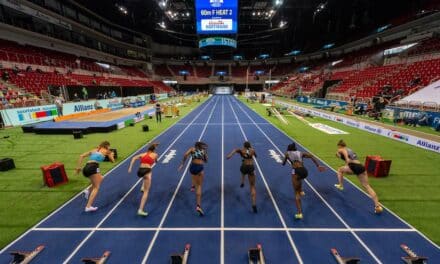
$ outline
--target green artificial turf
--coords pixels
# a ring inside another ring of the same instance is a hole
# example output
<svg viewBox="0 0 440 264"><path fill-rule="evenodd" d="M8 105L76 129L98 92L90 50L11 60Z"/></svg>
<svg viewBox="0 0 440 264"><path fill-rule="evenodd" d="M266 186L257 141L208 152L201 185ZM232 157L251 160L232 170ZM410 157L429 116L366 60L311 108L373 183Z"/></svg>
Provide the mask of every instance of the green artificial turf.
<svg viewBox="0 0 440 264"><path fill-rule="evenodd" d="M390 175L385 178L370 178L370 182L383 204L426 235L436 243L440 245L440 227L438 223L440 216L440 154L422 149L390 139L341 124L340 123L319 118L305 118L312 123L321 123L348 132L348 135L329 135L314 128L292 116L286 115L289 125L284 124L276 116L267 117L266 106L256 103L248 103L241 98L245 104L299 142L335 169L342 165L342 161L335 157L337 140L344 139L350 147L356 151L362 161L368 155L379 155L386 159L392 159ZM360 186L356 176L348 176L351 181Z"/></svg>
<svg viewBox="0 0 440 264"><path fill-rule="evenodd" d="M389 120L385 119L380 120L380 121L376 120L373 118L366 116L355 115L354 117L364 119L370 121L376 122L380 125L381 123L394 126L397 128L401 128L405 129L412 130L429 134L440 136L440 132L433 129L433 127L428 126L424 126L416 127L404 125L397 124ZM284 101L290 103L292 103L306 107L313 108L313 105L299 102L298 101L280 97L276 97L277 100ZM336 113L345 115L345 111L337 111Z"/></svg>
<svg viewBox="0 0 440 264"><path fill-rule="evenodd" d="M0 249L5 246L44 217L89 185L89 180L81 175L76 175L74 171L79 155L97 146L102 140L109 140L112 148L117 148L118 159L115 163L103 162L100 167L103 174L109 170L195 108L200 103L193 103L180 108L180 118L162 118L162 123L157 124L154 118L148 119L129 127L108 133L100 133L86 134L82 139L74 140L72 135L39 135L31 133L23 133L20 127L0 130L0 157L14 158L16 169L0 173ZM40 168L43 165L48 165L56 161L61 162L65 165L66 172L69 178L69 183L55 188L50 188L43 186L42 172ZM150 132L142 132L143 124L148 124ZM1 139L5 136L10 136L6 139Z"/></svg>

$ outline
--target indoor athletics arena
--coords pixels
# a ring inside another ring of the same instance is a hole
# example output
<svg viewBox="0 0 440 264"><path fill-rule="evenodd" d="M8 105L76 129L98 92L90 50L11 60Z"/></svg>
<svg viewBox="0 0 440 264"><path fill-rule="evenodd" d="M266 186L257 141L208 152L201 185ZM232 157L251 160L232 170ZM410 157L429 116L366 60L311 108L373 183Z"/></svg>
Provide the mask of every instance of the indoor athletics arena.
<svg viewBox="0 0 440 264"><path fill-rule="evenodd" d="M440 263L440 25L440 0L129 0L96 1L84 0L0 0L0 264L104 263L153 264L270 264L336 263L413 264Z"/></svg>

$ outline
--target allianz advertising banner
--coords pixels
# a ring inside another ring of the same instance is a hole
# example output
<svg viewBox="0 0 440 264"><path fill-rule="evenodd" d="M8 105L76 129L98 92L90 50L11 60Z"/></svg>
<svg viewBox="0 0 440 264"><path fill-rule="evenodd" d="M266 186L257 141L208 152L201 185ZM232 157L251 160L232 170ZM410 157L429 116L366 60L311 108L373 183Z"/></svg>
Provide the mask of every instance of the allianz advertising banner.
<svg viewBox="0 0 440 264"><path fill-rule="evenodd" d="M32 107L20 108L6 109L1 111L2 118L4 122L5 126L17 126L51 120L58 115L57 109L55 105L47 105L43 106L36 106Z"/></svg>

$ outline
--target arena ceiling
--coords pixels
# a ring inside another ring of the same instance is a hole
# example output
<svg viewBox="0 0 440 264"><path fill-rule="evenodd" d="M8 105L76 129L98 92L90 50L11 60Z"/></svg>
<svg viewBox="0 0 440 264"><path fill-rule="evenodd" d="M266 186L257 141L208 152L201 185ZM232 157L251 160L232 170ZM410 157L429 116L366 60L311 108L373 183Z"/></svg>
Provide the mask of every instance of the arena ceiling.
<svg viewBox="0 0 440 264"><path fill-rule="evenodd" d="M372 34L379 27L390 24L395 25L407 19L413 18L424 9L435 9L439 7L439 0L291 0L239 0L239 18L238 34L233 36L238 40L238 50L229 52L241 54L248 58L265 52L273 56L280 56L293 50L300 50L304 52L312 52L320 49L326 44L331 43L342 44ZM200 37L196 34L194 10L194 0L117 0L101 1L75 0L80 4L100 15L116 23L150 35L157 43L196 47Z"/></svg>

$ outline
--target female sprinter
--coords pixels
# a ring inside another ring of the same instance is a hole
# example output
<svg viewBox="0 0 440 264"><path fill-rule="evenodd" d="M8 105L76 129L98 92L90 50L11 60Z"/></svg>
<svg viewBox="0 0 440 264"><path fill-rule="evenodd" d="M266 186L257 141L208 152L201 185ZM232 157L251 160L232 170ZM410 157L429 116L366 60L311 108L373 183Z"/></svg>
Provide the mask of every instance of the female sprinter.
<svg viewBox="0 0 440 264"><path fill-rule="evenodd" d="M196 142L194 147L189 148L184 155L183 160L181 164L178 169L180 172L187 159L190 155L192 160L190 165L189 170L192 176L192 183L195 188L196 194L196 210L200 216L204 215L201 205L202 187L204 176L204 163L206 163L208 159L207 152L207 144L203 142Z"/></svg>
<svg viewBox="0 0 440 264"><path fill-rule="evenodd" d="M148 212L145 212L144 209L146 202L148 198L149 191L151 184L152 168L157 161L158 155L155 150L159 143L154 143L148 147L147 152L134 156L131 160L130 165L128 169L128 173L131 173L133 164L136 160L140 159L140 166L137 173L137 177L143 178L143 182L142 187L143 193L140 204L137 214L140 216L148 216Z"/></svg>
<svg viewBox="0 0 440 264"><path fill-rule="evenodd" d="M297 214L295 214L295 219L302 219L303 217L301 203L301 196L305 194L302 190L302 180L308 176L308 172L303 163L303 158L308 158L312 160L317 167L321 172L325 170L325 167L319 165L318 161L315 157L308 153L302 152L297 150L295 143L293 143L288 145L284 160L282 164L285 165L288 160L292 166L292 182L295 194L295 198L297 209Z"/></svg>
<svg viewBox="0 0 440 264"><path fill-rule="evenodd" d="M96 148L91 150L80 155L77 166L76 171L77 175L81 170L81 165L84 158L89 157L89 159L84 167L82 171L84 176L90 179L91 185L85 192L85 197L88 201L85 208L85 212L92 212L97 210L98 208L92 206L97 194L99 190L100 185L103 179L103 177L99 169L99 162L104 161L106 156L108 157L111 162L114 162L114 153L109 149L110 145L109 141L104 141Z"/></svg>
<svg viewBox="0 0 440 264"><path fill-rule="evenodd" d="M247 174L250 186L252 205L253 212L257 214L256 199L255 174L255 170L253 162L253 157L257 157L255 150L251 146L250 142L246 141L243 146L243 150L238 148L233 150L232 152L228 154L226 158L229 160L234 154L239 153L242 158L242 164L240 168L241 176L241 182L240 187L243 188L244 184L245 177Z"/></svg>
<svg viewBox="0 0 440 264"><path fill-rule="evenodd" d="M375 206L374 212L377 214L382 213L383 209L380 204L377 196L375 192L369 184L368 178L365 167L360 163L355 152L349 148L346 147L346 143L341 139L337 144L338 150L336 154L337 157L345 161L345 166L340 167L337 172L338 181L339 183L334 186L341 191L344 189L343 184L343 175L344 173L357 175L362 185L374 202Z"/></svg>

